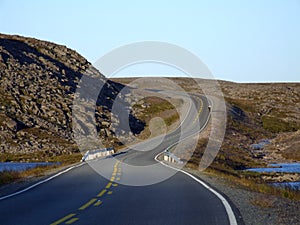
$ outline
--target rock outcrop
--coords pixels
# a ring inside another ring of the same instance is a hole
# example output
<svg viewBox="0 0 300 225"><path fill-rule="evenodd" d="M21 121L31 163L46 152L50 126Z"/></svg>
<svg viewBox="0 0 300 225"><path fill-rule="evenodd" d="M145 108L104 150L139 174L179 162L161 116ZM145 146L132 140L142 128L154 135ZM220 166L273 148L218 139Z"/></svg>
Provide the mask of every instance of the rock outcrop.
<svg viewBox="0 0 300 225"><path fill-rule="evenodd" d="M124 86L108 80L94 68L92 68L90 63L76 52L64 46L48 42L30 38L0 34L0 153L30 153L38 151L42 151L50 155L67 154L78 151L78 148L73 139L72 128L72 105L77 86L80 80L90 67L93 71L88 74L101 80L104 84L95 109L96 126L99 136L104 144L110 147L120 145L115 135L115 129L112 125L111 120L115 125L119 123L118 115L111 115L111 108L116 97ZM76 118L77 122L82 124L83 128L87 123L86 110L83 106L80 118ZM130 116L131 122L139 127L136 131L138 134L143 128L143 123L133 116ZM124 109L128 110L129 104L124 100ZM125 130L121 132L126 136L129 130Z"/></svg>

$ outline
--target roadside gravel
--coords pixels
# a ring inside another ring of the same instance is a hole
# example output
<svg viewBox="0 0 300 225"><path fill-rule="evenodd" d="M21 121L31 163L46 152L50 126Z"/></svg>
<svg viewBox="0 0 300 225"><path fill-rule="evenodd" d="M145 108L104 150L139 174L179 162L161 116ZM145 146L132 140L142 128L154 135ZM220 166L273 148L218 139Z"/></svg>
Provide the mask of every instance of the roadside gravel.
<svg viewBox="0 0 300 225"><path fill-rule="evenodd" d="M246 225L300 225L300 201L295 201L284 198L260 193L245 189L235 184L230 182L224 178L218 177L214 175L207 173L185 168L186 171L197 176L205 182L229 198L232 202L239 210L245 224Z"/></svg>

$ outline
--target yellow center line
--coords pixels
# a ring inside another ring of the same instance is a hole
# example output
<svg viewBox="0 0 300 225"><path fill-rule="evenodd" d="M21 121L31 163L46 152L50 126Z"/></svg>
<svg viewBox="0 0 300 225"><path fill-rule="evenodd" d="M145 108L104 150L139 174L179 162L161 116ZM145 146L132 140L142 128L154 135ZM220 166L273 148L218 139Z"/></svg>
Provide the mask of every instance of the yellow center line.
<svg viewBox="0 0 300 225"><path fill-rule="evenodd" d="M104 195L107 191L108 190L104 189L96 196L100 197Z"/></svg>
<svg viewBox="0 0 300 225"><path fill-rule="evenodd" d="M92 199L88 202L79 208L79 210L83 210L90 206L92 204L96 201L98 200L95 198Z"/></svg>
<svg viewBox="0 0 300 225"><path fill-rule="evenodd" d="M106 185L106 189L104 189L96 196L98 197L102 197L106 192L109 196L110 195L114 192L106 190L113 186L115 187L119 185L117 183L113 183L115 179L117 180L121 180L120 179L119 177L116 178L116 175L121 175L121 168L117 167L120 163L120 161L119 161L115 163L114 168L110 182ZM64 224L71 224L79 220L79 218L71 218L77 215L74 213L72 213L50 224L51 225L58 225L64 222L66 223ZM83 210L87 208L91 205L94 204L94 206L98 206L102 204L102 201L96 198L93 198L85 204L81 206L78 210Z"/></svg>
<svg viewBox="0 0 300 225"><path fill-rule="evenodd" d="M201 105L196 117L195 118L193 123L195 123L197 119L198 119L203 109L203 102L200 98Z"/></svg>
<svg viewBox="0 0 300 225"><path fill-rule="evenodd" d="M66 216L60 219L55 222L50 224L51 225L56 225L60 224L65 221L71 218L72 217L73 217L77 214L72 213L70 214L69 214Z"/></svg>
<svg viewBox="0 0 300 225"><path fill-rule="evenodd" d="M102 204L102 202L103 201L99 200L94 204L94 206L98 206Z"/></svg>
<svg viewBox="0 0 300 225"><path fill-rule="evenodd" d="M72 218L72 219L64 223L67 224L71 224L77 221L78 220L80 219L78 218Z"/></svg>
<svg viewBox="0 0 300 225"><path fill-rule="evenodd" d="M109 189L111 187L112 183L113 182L109 182L106 186L106 189Z"/></svg>

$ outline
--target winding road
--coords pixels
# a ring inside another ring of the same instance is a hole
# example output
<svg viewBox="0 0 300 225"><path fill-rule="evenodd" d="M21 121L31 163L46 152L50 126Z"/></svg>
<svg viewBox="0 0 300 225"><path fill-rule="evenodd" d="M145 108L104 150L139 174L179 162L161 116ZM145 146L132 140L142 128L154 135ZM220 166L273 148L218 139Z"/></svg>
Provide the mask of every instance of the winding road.
<svg viewBox="0 0 300 225"><path fill-rule="evenodd" d="M0 198L0 225L38 225L49 224L53 225L64 224L74 224L91 225L95 224L112 225L188 225L202 224L213 225L233 225L238 224L234 213L235 207L229 204L223 196L203 183L199 179L188 174L167 166L155 159L157 155L179 140L180 135L188 137L196 133L205 126L209 119L208 100L202 96L191 96L199 113L188 113L183 123L177 129L165 136L164 140L150 151L142 151L153 144L157 139L147 140L134 146L140 150L127 149L111 157L95 160L88 163L81 163L60 174L21 193L10 196ZM102 177L95 170L101 171ZM160 182L154 182L160 179Z"/></svg>

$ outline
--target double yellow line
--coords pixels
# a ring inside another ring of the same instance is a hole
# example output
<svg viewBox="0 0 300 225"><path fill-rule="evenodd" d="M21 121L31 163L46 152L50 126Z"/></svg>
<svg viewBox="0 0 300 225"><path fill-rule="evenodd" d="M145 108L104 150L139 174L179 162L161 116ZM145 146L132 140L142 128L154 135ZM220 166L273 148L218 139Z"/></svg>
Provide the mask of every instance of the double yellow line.
<svg viewBox="0 0 300 225"><path fill-rule="evenodd" d="M79 219L77 218L73 218L71 217L73 217L77 214L74 213L72 213L68 215L53 223L50 224L53 225L57 225L62 223L71 218L73 219L66 222L66 224L70 224L74 222L78 220ZM77 220L74 221L74 219L77 219ZM73 222L70 223L70 221L73 221Z"/></svg>
<svg viewBox="0 0 300 225"><path fill-rule="evenodd" d="M203 100L200 98L199 97L200 101L200 107L198 112L193 122L193 124L197 121L199 117L203 110Z"/></svg>
<svg viewBox="0 0 300 225"><path fill-rule="evenodd" d="M101 205L103 203L102 202L99 198L103 196L105 194L111 195L113 192L110 190L109 190L112 186L115 187L119 185L113 182L116 180L120 180L121 172L121 168L119 167L120 161L117 161L114 166L112 174L110 180L107 184L104 189L100 191L98 195L94 198L93 198L86 203L77 209L80 211L82 211L86 209L90 206L92 205L96 206L96 207ZM58 225L63 223L67 224L71 224L79 220L80 219L74 216L78 215L75 213L71 213L66 216L50 224L51 225Z"/></svg>

